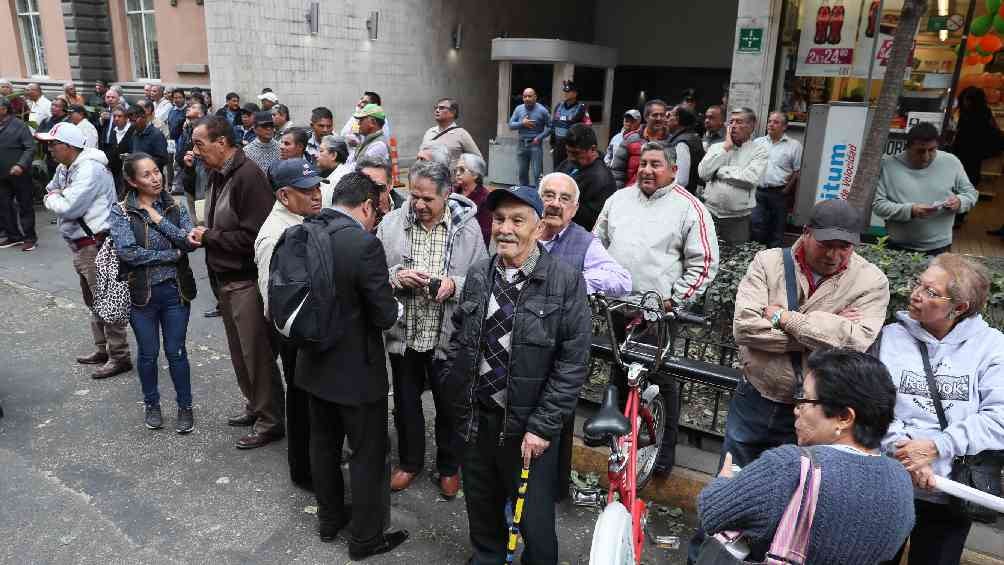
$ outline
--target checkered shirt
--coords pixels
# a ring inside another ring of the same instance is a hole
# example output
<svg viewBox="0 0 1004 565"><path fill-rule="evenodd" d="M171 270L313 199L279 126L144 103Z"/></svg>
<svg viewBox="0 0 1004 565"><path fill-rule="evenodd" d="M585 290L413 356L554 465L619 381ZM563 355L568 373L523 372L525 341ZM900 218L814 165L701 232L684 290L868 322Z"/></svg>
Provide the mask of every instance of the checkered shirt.
<svg viewBox="0 0 1004 565"><path fill-rule="evenodd" d="M435 296L429 296L425 289L416 289L405 300L406 341L407 347L419 352L429 351L435 347L439 338L445 305L435 302ZM446 273L446 261L448 237L452 221L449 208L445 207L443 215L443 219L431 229L426 229L417 219L410 231L411 268L424 272L433 277L442 279Z"/></svg>
<svg viewBox="0 0 1004 565"><path fill-rule="evenodd" d="M247 157L258 165L263 172L268 173L269 169L274 163L280 159L280 148L278 143L274 139L267 143L263 143L257 138L243 148Z"/></svg>
<svg viewBox="0 0 1004 565"><path fill-rule="evenodd" d="M497 262L494 274L494 280L486 311L486 317L481 339L481 360L478 372L479 376L475 386L480 401L487 406L498 406L504 408L506 404L506 393L514 318L519 296L527 281L534 271L540 255L539 248L535 246L531 254L519 269L507 271L501 261Z"/></svg>

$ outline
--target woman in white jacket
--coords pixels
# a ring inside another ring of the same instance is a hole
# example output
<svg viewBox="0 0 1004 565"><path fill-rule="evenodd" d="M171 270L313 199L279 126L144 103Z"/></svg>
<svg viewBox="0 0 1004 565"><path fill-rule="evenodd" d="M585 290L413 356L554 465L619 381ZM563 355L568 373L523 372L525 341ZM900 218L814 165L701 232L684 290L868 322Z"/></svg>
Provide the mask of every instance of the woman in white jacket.
<svg viewBox="0 0 1004 565"><path fill-rule="evenodd" d="M911 535L908 565L929 564L958 564L971 524L969 519L949 505L949 496L933 490L933 476L948 476L954 457L1004 448L1004 334L988 325L979 314L988 300L990 277L987 268L957 254L947 253L935 258L913 286L908 311L897 313L898 322L885 327L876 345L879 357L888 368L897 389L895 417L883 442L883 450L900 461L911 474L915 485L916 524ZM927 349L948 425L942 429L930 394L920 347Z"/></svg>

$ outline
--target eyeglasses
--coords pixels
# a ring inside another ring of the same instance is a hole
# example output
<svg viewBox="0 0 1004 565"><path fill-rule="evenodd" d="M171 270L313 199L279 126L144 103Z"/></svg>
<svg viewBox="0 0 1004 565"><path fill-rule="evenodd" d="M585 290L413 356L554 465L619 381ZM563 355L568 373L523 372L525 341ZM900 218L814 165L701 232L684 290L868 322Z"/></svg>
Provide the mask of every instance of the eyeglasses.
<svg viewBox="0 0 1004 565"><path fill-rule="evenodd" d="M568 194L561 194L560 196L553 192L545 191L541 196L542 201L549 203L550 202L554 202L556 200L562 205L568 205L572 204L573 200L572 196Z"/></svg>
<svg viewBox="0 0 1004 565"><path fill-rule="evenodd" d="M929 286L926 285L918 279L913 279L911 286L911 293L919 291L924 299L933 300L938 300L953 301L953 298L941 295Z"/></svg>
<svg viewBox="0 0 1004 565"><path fill-rule="evenodd" d="M450 111L452 108L449 106L441 105L437 105L433 107L434 111Z"/></svg>
<svg viewBox="0 0 1004 565"><path fill-rule="evenodd" d="M469 171L464 167L460 166L458 166L454 168L454 173L458 175L460 175L464 174Z"/></svg>
<svg viewBox="0 0 1004 565"><path fill-rule="evenodd" d="M803 392L797 392L793 398L795 406L802 406L807 404L816 405L820 405L825 403L822 400L818 399L810 399L805 397Z"/></svg>

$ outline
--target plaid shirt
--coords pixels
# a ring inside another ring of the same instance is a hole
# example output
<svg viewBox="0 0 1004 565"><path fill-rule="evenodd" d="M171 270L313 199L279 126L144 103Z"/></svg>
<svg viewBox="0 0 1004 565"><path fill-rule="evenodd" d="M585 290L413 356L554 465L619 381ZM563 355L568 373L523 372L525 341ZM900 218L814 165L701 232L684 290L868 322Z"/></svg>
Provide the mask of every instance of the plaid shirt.
<svg viewBox="0 0 1004 565"><path fill-rule="evenodd" d="M539 247L535 245L531 254L518 269L506 269L500 259L496 264L495 279L486 310L486 316L481 341L481 357L475 389L481 402L487 406L497 405L504 408L506 403L508 368L511 349L511 337L518 298L527 281L532 274L540 257Z"/></svg>
<svg viewBox="0 0 1004 565"><path fill-rule="evenodd" d="M416 289L405 299L406 321L406 343L408 348L421 352L432 350L436 346L441 328L444 309L443 304L435 302L435 296L427 296L425 289ZM430 230L425 228L417 219L410 232L411 268L418 270L440 279L446 274L446 251L452 219L448 206L444 211L442 220Z"/></svg>

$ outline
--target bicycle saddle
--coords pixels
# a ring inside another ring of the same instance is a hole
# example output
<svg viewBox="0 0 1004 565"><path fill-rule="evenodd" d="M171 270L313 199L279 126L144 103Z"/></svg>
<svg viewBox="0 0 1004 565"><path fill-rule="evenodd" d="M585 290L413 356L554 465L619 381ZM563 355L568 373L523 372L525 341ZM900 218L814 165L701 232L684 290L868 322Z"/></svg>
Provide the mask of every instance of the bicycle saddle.
<svg viewBox="0 0 1004 565"><path fill-rule="evenodd" d="M613 385L608 385L598 412L585 422L583 428L584 442L587 446L594 447L607 445L611 436L616 437L629 434L631 430L630 421L618 410L618 388Z"/></svg>

